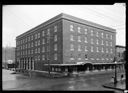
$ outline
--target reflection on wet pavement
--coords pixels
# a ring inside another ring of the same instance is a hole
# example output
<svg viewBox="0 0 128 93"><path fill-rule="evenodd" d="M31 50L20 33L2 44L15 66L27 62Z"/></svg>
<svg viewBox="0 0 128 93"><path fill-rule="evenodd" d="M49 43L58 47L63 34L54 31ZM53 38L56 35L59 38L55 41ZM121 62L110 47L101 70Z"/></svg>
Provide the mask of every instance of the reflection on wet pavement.
<svg viewBox="0 0 128 93"><path fill-rule="evenodd" d="M26 76L22 74L11 74L6 71L5 70L3 77L4 78L3 83L3 89L4 89L8 90L6 89L19 90L107 90L107 89L102 87L102 83L103 84L107 82L111 79L111 76L113 76L113 73L105 74L107 73L99 75L92 76L94 75L88 76L80 76L74 77L58 78L54 78L50 79L52 78L40 77L32 77Z"/></svg>

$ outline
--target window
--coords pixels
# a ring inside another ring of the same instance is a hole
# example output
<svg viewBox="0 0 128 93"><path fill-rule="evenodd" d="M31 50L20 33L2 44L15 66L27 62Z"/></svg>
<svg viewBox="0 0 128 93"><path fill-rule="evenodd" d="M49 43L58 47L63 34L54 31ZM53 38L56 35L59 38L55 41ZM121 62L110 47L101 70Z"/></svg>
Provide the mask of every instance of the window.
<svg viewBox="0 0 128 93"><path fill-rule="evenodd" d="M37 41L35 41L35 46L37 46Z"/></svg>
<svg viewBox="0 0 128 93"><path fill-rule="evenodd" d="M96 60L99 60L99 58L96 58Z"/></svg>
<svg viewBox="0 0 128 93"><path fill-rule="evenodd" d="M33 50L31 50L31 54L33 54Z"/></svg>
<svg viewBox="0 0 128 93"><path fill-rule="evenodd" d="M70 31L75 31L73 29L73 25L70 25Z"/></svg>
<svg viewBox="0 0 128 93"><path fill-rule="evenodd" d="M101 51L103 54L104 50L102 46L102 51Z"/></svg>
<svg viewBox="0 0 128 93"><path fill-rule="evenodd" d="M26 50L26 54L27 56L27 52Z"/></svg>
<svg viewBox="0 0 128 93"><path fill-rule="evenodd" d="M113 53L113 50L111 48L110 53Z"/></svg>
<svg viewBox="0 0 128 93"><path fill-rule="evenodd" d="M99 52L99 48L97 46L96 48L96 52Z"/></svg>
<svg viewBox="0 0 128 93"><path fill-rule="evenodd" d="M89 51L87 50L87 46L85 46L85 52Z"/></svg>
<svg viewBox="0 0 128 93"><path fill-rule="evenodd" d="M30 54L30 50L28 50L28 54Z"/></svg>
<svg viewBox="0 0 128 93"><path fill-rule="evenodd" d="M38 53L40 53L40 48L38 48Z"/></svg>
<svg viewBox="0 0 128 93"><path fill-rule="evenodd" d="M93 46L91 46L91 52L95 51L93 50Z"/></svg>
<svg viewBox="0 0 128 93"><path fill-rule="evenodd" d="M70 40L73 41L75 41L73 39L73 35L70 35Z"/></svg>
<svg viewBox="0 0 128 93"><path fill-rule="evenodd" d="M93 39L91 39L91 44L94 44Z"/></svg>
<svg viewBox="0 0 128 93"><path fill-rule="evenodd" d="M78 45L78 51L81 51L81 47L82 46Z"/></svg>
<svg viewBox="0 0 128 93"><path fill-rule="evenodd" d="M25 45L23 45L23 49L25 49Z"/></svg>
<svg viewBox="0 0 128 93"><path fill-rule="evenodd" d="M38 45L40 45L40 39L38 42Z"/></svg>
<svg viewBox="0 0 128 93"><path fill-rule="evenodd" d="M101 33L101 37L103 38L103 33Z"/></svg>
<svg viewBox="0 0 128 93"><path fill-rule="evenodd" d="M101 60L104 60L104 58L101 58Z"/></svg>
<svg viewBox="0 0 128 93"><path fill-rule="evenodd" d="M87 29L83 29L85 30L85 34L87 34Z"/></svg>
<svg viewBox="0 0 128 93"><path fill-rule="evenodd" d="M111 35L110 39L111 38L112 41L113 36Z"/></svg>
<svg viewBox="0 0 128 93"><path fill-rule="evenodd" d="M50 50L50 47L48 45L47 47L47 52L51 51Z"/></svg>
<svg viewBox="0 0 128 93"><path fill-rule="evenodd" d="M97 38L96 40L96 44L98 45L99 44L99 40Z"/></svg>
<svg viewBox="0 0 128 93"><path fill-rule="evenodd" d="M47 37L47 43L49 43L50 39L50 37Z"/></svg>
<svg viewBox="0 0 128 93"><path fill-rule="evenodd" d="M96 37L99 37L99 32L97 30L96 35Z"/></svg>
<svg viewBox="0 0 128 93"><path fill-rule="evenodd" d="M81 54L78 54L78 60L81 60Z"/></svg>
<svg viewBox="0 0 128 93"><path fill-rule="evenodd" d="M72 43L70 46L70 50L73 51L74 51L74 45Z"/></svg>
<svg viewBox="0 0 128 93"><path fill-rule="evenodd" d="M45 52L45 47L42 47L42 52Z"/></svg>
<svg viewBox="0 0 128 93"><path fill-rule="evenodd" d="M30 41L30 35L28 38L28 41Z"/></svg>
<svg viewBox="0 0 128 93"><path fill-rule="evenodd" d="M73 56L74 55L70 54L70 60L74 60Z"/></svg>
<svg viewBox="0 0 128 93"><path fill-rule="evenodd" d="M40 55L38 55L38 60L40 60Z"/></svg>
<svg viewBox="0 0 128 93"><path fill-rule="evenodd" d="M33 34L31 37L31 40L33 40Z"/></svg>
<svg viewBox="0 0 128 93"><path fill-rule="evenodd" d="M87 37L85 37L85 43L89 43L87 41Z"/></svg>
<svg viewBox="0 0 128 93"><path fill-rule="evenodd" d="M54 51L57 51L57 44L54 44Z"/></svg>
<svg viewBox="0 0 128 93"><path fill-rule="evenodd" d="M78 42L81 42L81 38L82 37L78 36Z"/></svg>
<svg viewBox="0 0 128 93"><path fill-rule="evenodd" d="M70 60L74 60L74 58L70 58Z"/></svg>
<svg viewBox="0 0 128 93"><path fill-rule="evenodd" d="M37 53L37 47L35 50L35 53Z"/></svg>
<svg viewBox="0 0 128 93"><path fill-rule="evenodd" d="M107 57L106 60L109 60Z"/></svg>
<svg viewBox="0 0 128 93"><path fill-rule="evenodd" d="M82 28L78 27L78 33L81 33L80 30Z"/></svg>
<svg viewBox="0 0 128 93"><path fill-rule="evenodd" d="M27 45L26 43L26 47L27 49Z"/></svg>
<svg viewBox="0 0 128 93"><path fill-rule="evenodd" d="M57 26L54 26L54 32L57 32Z"/></svg>
<svg viewBox="0 0 128 93"><path fill-rule="evenodd" d="M106 53L108 53L108 48L106 48Z"/></svg>
<svg viewBox="0 0 128 93"><path fill-rule="evenodd" d="M112 46L112 42L110 42L110 46Z"/></svg>
<svg viewBox="0 0 128 93"><path fill-rule="evenodd" d="M54 60L57 60L57 54L54 54Z"/></svg>
<svg viewBox="0 0 128 93"><path fill-rule="evenodd" d="M45 60L45 55L42 55L42 60Z"/></svg>
<svg viewBox="0 0 128 93"><path fill-rule="evenodd" d="M40 33L38 33L38 38L40 38Z"/></svg>
<svg viewBox="0 0 128 93"><path fill-rule="evenodd" d="M54 40L56 43L57 39L57 35L54 36Z"/></svg>
<svg viewBox="0 0 128 93"><path fill-rule="evenodd" d="M106 34L106 39L108 39L108 34Z"/></svg>
<svg viewBox="0 0 128 93"><path fill-rule="evenodd" d="M87 54L85 54L85 60L88 60Z"/></svg>
<svg viewBox="0 0 128 93"><path fill-rule="evenodd" d="M22 51L22 47L21 45L21 49Z"/></svg>
<svg viewBox="0 0 128 93"><path fill-rule="evenodd" d="M101 45L104 45L103 40L102 41Z"/></svg>
<svg viewBox="0 0 128 93"><path fill-rule="evenodd" d="M21 43L22 45L22 41L21 39Z"/></svg>
<svg viewBox="0 0 128 93"><path fill-rule="evenodd" d="M42 32L42 36L44 37L45 36L45 32L43 30Z"/></svg>
<svg viewBox="0 0 128 93"><path fill-rule="evenodd" d="M26 43L27 41L27 36L26 38Z"/></svg>
<svg viewBox="0 0 128 93"><path fill-rule="evenodd" d="M45 44L45 39L42 39L42 44Z"/></svg>
<svg viewBox="0 0 128 93"><path fill-rule="evenodd" d="M108 41L106 41L106 46L108 46Z"/></svg>
<svg viewBox="0 0 128 93"><path fill-rule="evenodd" d="M35 39L37 39L37 34L35 34Z"/></svg>
<svg viewBox="0 0 128 93"><path fill-rule="evenodd" d="M47 29L47 35L50 35L50 29Z"/></svg>
<svg viewBox="0 0 128 93"><path fill-rule="evenodd" d="M93 30L91 30L91 36L93 36Z"/></svg>
<svg viewBox="0 0 128 93"><path fill-rule="evenodd" d="M33 41L31 44L31 47L33 47Z"/></svg>
<svg viewBox="0 0 128 93"><path fill-rule="evenodd" d="M28 48L30 48L30 43L28 43Z"/></svg>

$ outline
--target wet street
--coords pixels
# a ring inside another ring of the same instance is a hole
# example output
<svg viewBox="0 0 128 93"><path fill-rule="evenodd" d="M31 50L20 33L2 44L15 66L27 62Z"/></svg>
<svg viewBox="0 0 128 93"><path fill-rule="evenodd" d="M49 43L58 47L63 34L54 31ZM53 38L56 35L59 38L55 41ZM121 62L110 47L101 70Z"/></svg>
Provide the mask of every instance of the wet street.
<svg viewBox="0 0 128 93"><path fill-rule="evenodd" d="M13 74L13 71L5 70L1 71L3 72L2 79L3 90L87 90L91 91L96 90L106 90L110 91L113 89L109 89L102 87L102 85L111 81L112 76L114 76L114 71L100 71L99 73L97 72L93 72L93 74L86 74L86 73L79 75L81 76L71 77L55 78L50 79L52 78L40 77L31 77L20 74ZM118 72L118 76L119 75L123 72Z"/></svg>

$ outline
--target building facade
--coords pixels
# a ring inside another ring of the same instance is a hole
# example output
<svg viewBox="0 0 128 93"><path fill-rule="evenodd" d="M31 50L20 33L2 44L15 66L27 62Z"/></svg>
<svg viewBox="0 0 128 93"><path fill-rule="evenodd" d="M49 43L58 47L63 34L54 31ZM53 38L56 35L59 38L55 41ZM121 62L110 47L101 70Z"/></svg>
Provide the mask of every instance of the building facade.
<svg viewBox="0 0 128 93"><path fill-rule="evenodd" d="M97 24L78 18L63 13L53 18L34 28L16 37L16 61L19 65L18 64L18 68L26 70L48 70L47 66L49 65L70 64L79 64L80 62L87 63L85 62L98 63L112 63L115 56L115 52L116 34L115 29L110 28Z"/></svg>
<svg viewBox="0 0 128 93"><path fill-rule="evenodd" d="M126 50L124 46L116 45L115 48L116 46L115 50L116 48L116 61L119 62L124 62L125 60L125 54Z"/></svg>

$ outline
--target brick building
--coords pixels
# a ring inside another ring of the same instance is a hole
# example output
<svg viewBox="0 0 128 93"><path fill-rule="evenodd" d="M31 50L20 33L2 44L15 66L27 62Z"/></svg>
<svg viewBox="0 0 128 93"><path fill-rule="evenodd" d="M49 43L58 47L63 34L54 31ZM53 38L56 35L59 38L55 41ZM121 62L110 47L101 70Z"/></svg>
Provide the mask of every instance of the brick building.
<svg viewBox="0 0 128 93"><path fill-rule="evenodd" d="M76 67L81 65L81 63L84 64L88 63L95 64L109 64L107 65L113 64L113 60L115 56L116 33L115 29L114 29L107 27L94 23L78 18L74 17L73 16L61 13L55 17L49 20L30 30L16 37L16 61L19 65L18 68L26 70L39 70L41 71L48 70L50 66L50 71L63 71L71 69L74 65Z"/></svg>
<svg viewBox="0 0 128 93"><path fill-rule="evenodd" d="M115 48L116 46L115 50L116 48L116 58L117 62L124 62L125 60L125 54L126 50L124 46L116 45Z"/></svg>

